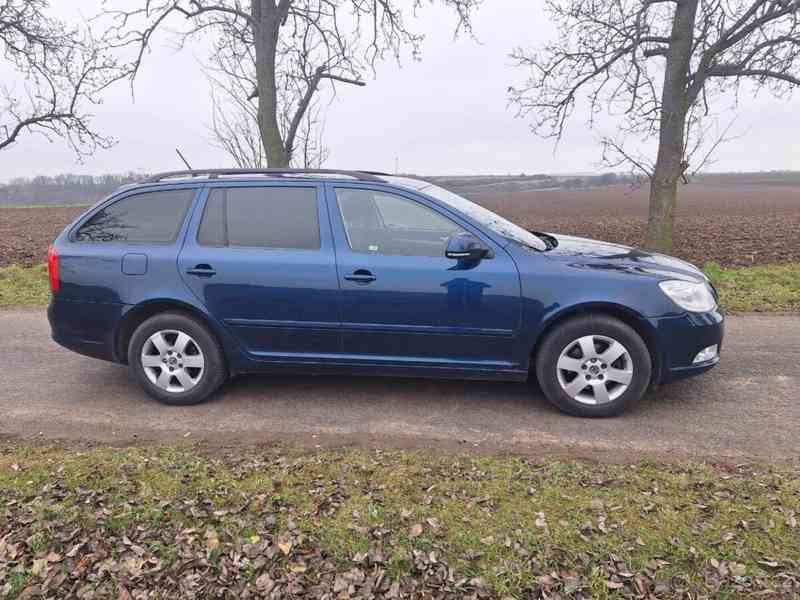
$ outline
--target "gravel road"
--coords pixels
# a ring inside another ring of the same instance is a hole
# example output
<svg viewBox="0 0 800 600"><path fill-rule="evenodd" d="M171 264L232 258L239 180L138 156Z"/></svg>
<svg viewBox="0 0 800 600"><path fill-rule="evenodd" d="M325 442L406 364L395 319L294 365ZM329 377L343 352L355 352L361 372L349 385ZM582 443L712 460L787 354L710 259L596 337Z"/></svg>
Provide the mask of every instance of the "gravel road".
<svg viewBox="0 0 800 600"><path fill-rule="evenodd" d="M122 444L149 441L201 440L210 444L271 443L282 440L305 445L348 445L453 448L552 454L611 461L635 459L644 456L725 460L798 460L800 450L800 316L742 316L729 318L722 362L715 370L701 377L664 386L647 397L634 411L616 419L590 420L567 417L550 408L536 388L529 384L345 377L245 376L228 383L211 403L183 408L164 407L143 394L124 367L78 356L52 343L43 311L1 311L0 326L0 437Z"/></svg>

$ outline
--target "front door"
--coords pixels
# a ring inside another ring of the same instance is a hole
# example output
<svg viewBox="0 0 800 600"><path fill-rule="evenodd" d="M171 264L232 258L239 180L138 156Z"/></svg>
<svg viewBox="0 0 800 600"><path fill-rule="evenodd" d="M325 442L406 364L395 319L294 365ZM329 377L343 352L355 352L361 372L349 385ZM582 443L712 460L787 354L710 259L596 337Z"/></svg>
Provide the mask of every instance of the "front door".
<svg viewBox="0 0 800 600"><path fill-rule="evenodd" d="M516 368L513 346L519 332L521 312L519 275L515 263L505 251L470 225L444 213L429 200L411 193L401 194L365 184L328 185L328 203L334 232L341 293L342 351L351 358L372 362L405 365L507 369ZM465 231L478 235L493 251L493 257L468 266L445 257L445 245L449 236Z"/></svg>
<svg viewBox="0 0 800 600"><path fill-rule="evenodd" d="M254 357L266 360L317 360L326 354L339 352L338 284L331 233L321 185L297 182L263 185L229 183L210 186L202 211L197 211L179 259L179 266L183 279L214 317L224 324Z"/></svg>

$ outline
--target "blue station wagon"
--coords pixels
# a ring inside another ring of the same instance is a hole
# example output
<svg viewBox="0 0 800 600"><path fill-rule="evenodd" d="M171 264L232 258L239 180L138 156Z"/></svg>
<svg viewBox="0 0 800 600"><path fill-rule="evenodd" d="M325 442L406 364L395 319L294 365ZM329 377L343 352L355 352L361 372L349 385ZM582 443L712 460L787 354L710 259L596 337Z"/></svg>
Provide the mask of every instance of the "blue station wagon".
<svg viewBox="0 0 800 600"><path fill-rule="evenodd" d="M84 355L129 365L144 390L165 404L186 405L201 402L236 374L252 372L334 373L526 381L533 373L547 399L566 413L588 417L615 416L636 403L651 386L706 371L719 361L724 322L713 286L697 268L675 258L608 243L526 230L476 204L425 181L368 172L320 170L263 170L172 171L121 189L70 224L51 246L48 260L52 298L48 312L54 341Z"/></svg>

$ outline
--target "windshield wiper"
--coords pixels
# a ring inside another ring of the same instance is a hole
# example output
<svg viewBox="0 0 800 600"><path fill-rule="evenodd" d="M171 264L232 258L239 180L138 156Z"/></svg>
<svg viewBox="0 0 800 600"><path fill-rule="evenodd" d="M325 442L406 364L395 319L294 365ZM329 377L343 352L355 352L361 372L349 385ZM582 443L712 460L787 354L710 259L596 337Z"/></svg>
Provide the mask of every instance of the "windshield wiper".
<svg viewBox="0 0 800 600"><path fill-rule="evenodd" d="M546 246L546 250L550 250L556 248L558 245L558 240L554 236L541 232L530 230L530 232L536 236L544 242Z"/></svg>

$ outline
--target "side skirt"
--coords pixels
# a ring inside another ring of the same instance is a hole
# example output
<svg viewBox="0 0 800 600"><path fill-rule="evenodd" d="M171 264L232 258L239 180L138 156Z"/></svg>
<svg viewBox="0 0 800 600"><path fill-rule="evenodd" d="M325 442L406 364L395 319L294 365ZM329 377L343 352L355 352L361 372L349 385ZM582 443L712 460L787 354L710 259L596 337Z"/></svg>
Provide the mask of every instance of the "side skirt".
<svg viewBox="0 0 800 600"><path fill-rule="evenodd" d="M279 362L255 361L251 360L237 368L235 374L258 373L270 373L316 375L347 375L444 379L456 379L523 382L529 379L529 371L511 368L463 368L448 366L391 365L339 363L297 362L283 361Z"/></svg>

